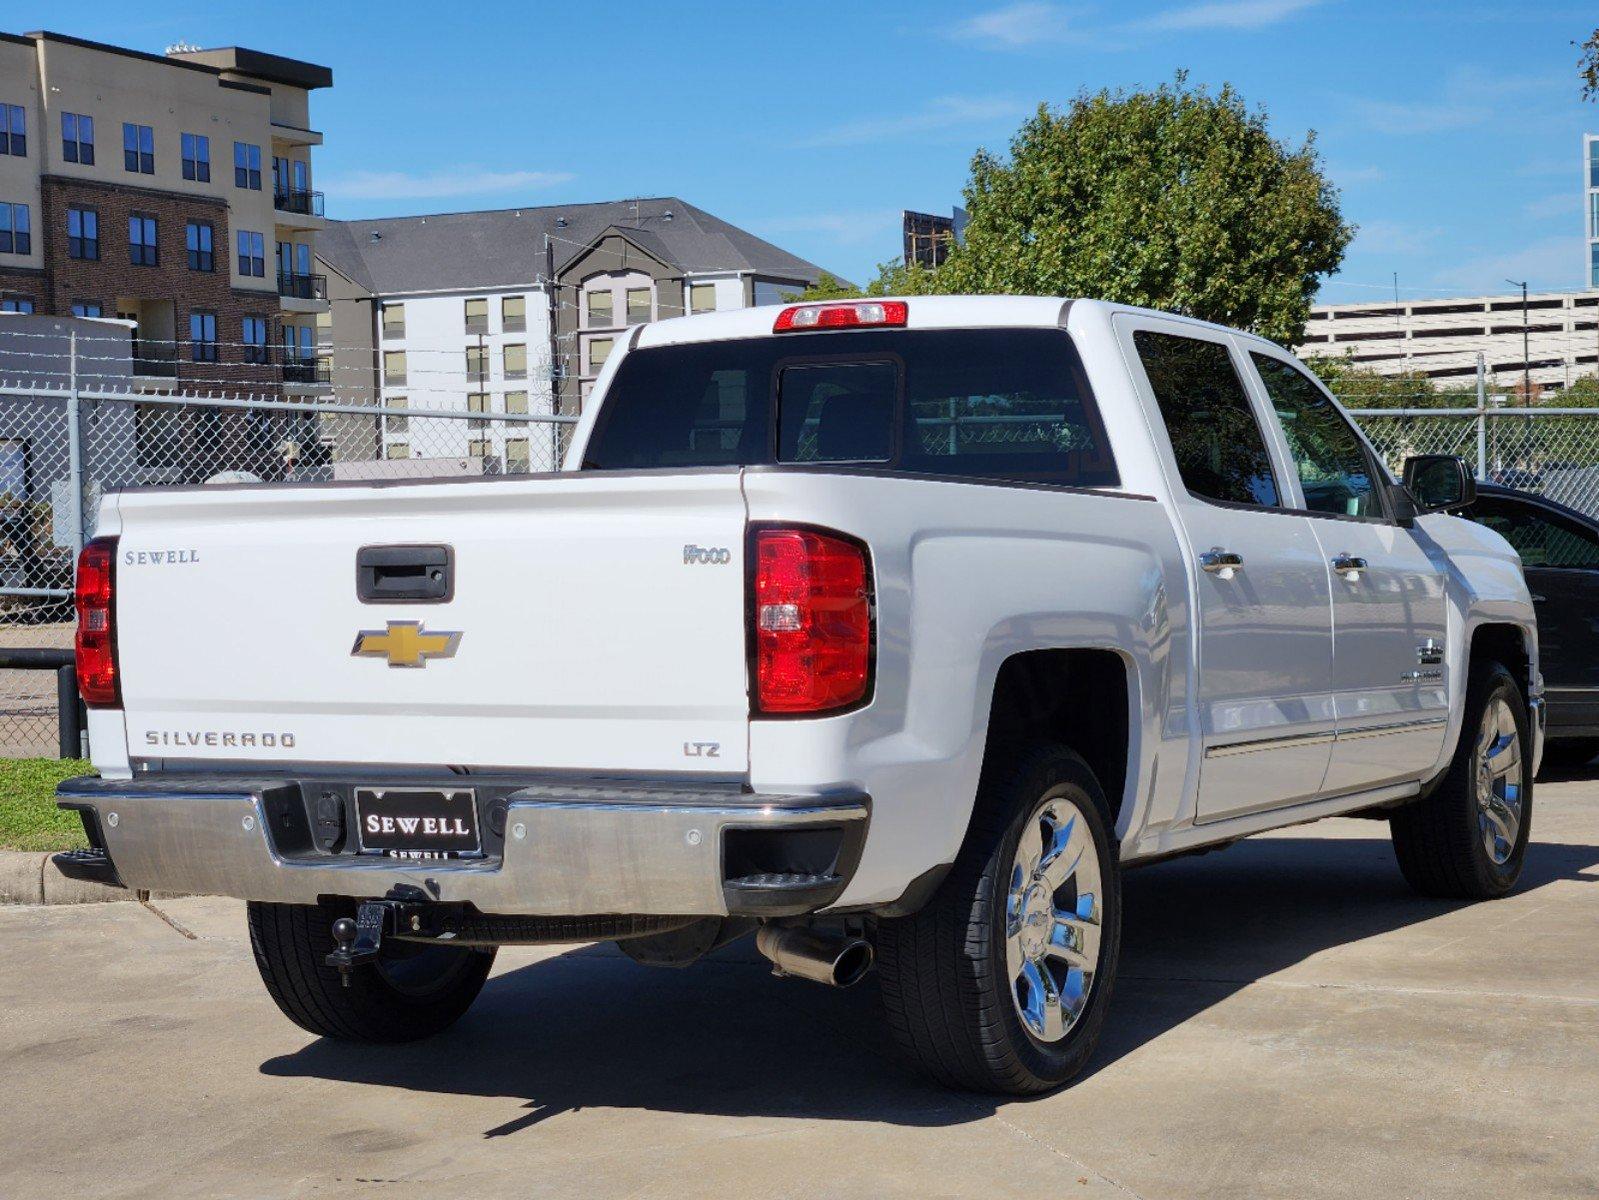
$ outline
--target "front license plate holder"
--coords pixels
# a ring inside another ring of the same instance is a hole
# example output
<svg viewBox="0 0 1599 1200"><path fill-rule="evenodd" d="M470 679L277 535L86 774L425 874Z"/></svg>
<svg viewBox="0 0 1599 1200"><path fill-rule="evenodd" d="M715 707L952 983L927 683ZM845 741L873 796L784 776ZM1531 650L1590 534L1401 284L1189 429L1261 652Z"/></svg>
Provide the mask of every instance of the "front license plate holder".
<svg viewBox="0 0 1599 1200"><path fill-rule="evenodd" d="M398 859L431 860L481 856L475 788L359 787L353 789L359 851Z"/></svg>

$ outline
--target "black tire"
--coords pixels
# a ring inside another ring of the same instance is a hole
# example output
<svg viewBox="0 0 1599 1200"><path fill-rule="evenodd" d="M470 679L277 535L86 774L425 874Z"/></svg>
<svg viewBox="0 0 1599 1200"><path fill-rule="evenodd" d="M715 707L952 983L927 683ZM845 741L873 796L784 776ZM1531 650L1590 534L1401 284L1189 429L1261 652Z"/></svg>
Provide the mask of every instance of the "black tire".
<svg viewBox="0 0 1599 1200"><path fill-rule="evenodd" d="M269 993L282 1012L303 1029L320 1036L356 1042L395 1043L423 1039L443 1031L465 1013L482 988L494 960L494 949L419 946L389 940L384 948L394 956L356 967L346 988L337 969L325 964L325 957L336 948L330 929L336 918L354 915L354 904L295 905L251 902L248 906L248 922L254 959Z"/></svg>
<svg viewBox="0 0 1599 1200"><path fill-rule="evenodd" d="M1599 738L1572 738L1546 741L1542 766L1558 770L1574 770L1585 766L1599 755Z"/></svg>
<svg viewBox="0 0 1599 1200"><path fill-rule="evenodd" d="M1108 805L1093 772L1077 754L1059 745L1026 751L1008 763L985 770L968 835L948 875L927 905L910 916L878 921L876 943L880 990L888 1023L899 1045L916 1067L946 1086L988 1093L1031 1096L1061 1086L1083 1069L1097 1042L1120 953L1121 894L1118 852L1107 821ZM1043 802L1055 797L1070 799L1082 814L1097 855L1102 893L1099 959L1081 1014L1060 1041L1046 1042L1034 1036L1020 1021L1006 964L1005 922L1008 881L1023 827Z"/></svg>
<svg viewBox="0 0 1599 1200"><path fill-rule="evenodd" d="M1500 663L1488 661L1474 665L1468 683L1464 716L1459 742L1447 773L1427 797L1395 810L1390 820L1393 843L1400 869L1411 886L1423 895L1451 899L1484 900L1504 896L1517 883L1523 867L1533 813L1533 786L1528 715L1521 689L1513 675ZM1520 753L1520 816L1515 841L1504 863L1495 862L1487 848L1481 826L1477 776L1479 734L1487 707L1500 699L1507 703L1514 718Z"/></svg>

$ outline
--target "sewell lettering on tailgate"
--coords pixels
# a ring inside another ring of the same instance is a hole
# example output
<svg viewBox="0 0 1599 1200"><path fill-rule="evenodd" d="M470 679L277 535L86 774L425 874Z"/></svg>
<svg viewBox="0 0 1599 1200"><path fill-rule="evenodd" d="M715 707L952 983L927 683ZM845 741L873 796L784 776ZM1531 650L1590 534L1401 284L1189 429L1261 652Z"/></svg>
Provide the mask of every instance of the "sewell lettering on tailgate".
<svg viewBox="0 0 1599 1200"><path fill-rule="evenodd" d="M145 745L151 747L200 747L290 749L296 746L296 738L293 732L193 730L146 730L144 734Z"/></svg>

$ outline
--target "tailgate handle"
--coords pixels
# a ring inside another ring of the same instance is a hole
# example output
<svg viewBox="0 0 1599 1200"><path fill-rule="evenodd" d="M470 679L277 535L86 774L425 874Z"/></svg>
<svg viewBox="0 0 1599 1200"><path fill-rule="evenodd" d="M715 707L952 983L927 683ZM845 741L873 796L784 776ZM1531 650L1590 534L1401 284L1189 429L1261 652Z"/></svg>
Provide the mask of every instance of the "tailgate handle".
<svg viewBox="0 0 1599 1200"><path fill-rule="evenodd" d="M392 603L396 602L433 603L449 601L453 596L453 553L450 547L442 545L363 546L357 553L357 589L359 600L368 603Z"/></svg>

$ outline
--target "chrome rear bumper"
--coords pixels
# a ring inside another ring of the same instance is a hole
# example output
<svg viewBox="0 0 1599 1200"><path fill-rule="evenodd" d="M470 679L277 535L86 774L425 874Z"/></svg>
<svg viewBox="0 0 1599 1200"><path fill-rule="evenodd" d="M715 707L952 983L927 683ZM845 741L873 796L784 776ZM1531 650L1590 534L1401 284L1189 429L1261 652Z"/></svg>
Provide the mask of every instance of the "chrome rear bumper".
<svg viewBox="0 0 1599 1200"><path fill-rule="evenodd" d="M532 784L505 793L504 832L487 858L417 861L318 850L281 832L292 823L281 797L299 795L301 780L281 778L149 775L128 780L74 779L61 784L56 796L60 807L85 812L124 887L221 895L260 901L311 904L326 896L467 902L487 913L565 916L612 914L723 915L742 912L776 915L820 909L838 898L858 862L870 810L864 794L780 795L595 781ZM817 831L839 829L839 855L827 872L794 873L738 867L732 878L724 849L729 831ZM472 781L456 775L456 787Z"/></svg>

